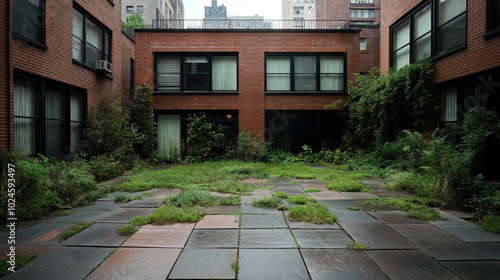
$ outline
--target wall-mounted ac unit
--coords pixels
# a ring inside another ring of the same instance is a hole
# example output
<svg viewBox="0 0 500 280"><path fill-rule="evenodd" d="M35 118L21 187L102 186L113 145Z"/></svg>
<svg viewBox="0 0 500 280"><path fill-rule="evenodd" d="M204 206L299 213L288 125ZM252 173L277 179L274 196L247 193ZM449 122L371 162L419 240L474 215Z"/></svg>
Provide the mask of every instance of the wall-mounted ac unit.
<svg viewBox="0 0 500 280"><path fill-rule="evenodd" d="M107 73L111 73L112 71L112 64L105 60L99 60L97 61L96 62L96 70L99 72Z"/></svg>

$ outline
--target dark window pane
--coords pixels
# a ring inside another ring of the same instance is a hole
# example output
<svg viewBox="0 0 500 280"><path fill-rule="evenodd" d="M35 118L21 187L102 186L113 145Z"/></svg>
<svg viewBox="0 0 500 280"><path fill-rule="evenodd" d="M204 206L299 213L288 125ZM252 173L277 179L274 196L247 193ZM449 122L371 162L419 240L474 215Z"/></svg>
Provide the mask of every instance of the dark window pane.
<svg viewBox="0 0 500 280"><path fill-rule="evenodd" d="M186 74L185 77L185 89L189 91L192 90L199 90L204 91L208 90L208 74Z"/></svg>
<svg viewBox="0 0 500 280"><path fill-rule="evenodd" d="M13 31L18 34L28 39L35 41L39 43L43 43L44 24L44 16L42 8L42 0L14 0L13 10L14 14L13 21Z"/></svg>
<svg viewBox="0 0 500 280"><path fill-rule="evenodd" d="M440 27L439 32L439 54L444 52L462 44L466 43L466 14L462 14L462 15Z"/></svg>

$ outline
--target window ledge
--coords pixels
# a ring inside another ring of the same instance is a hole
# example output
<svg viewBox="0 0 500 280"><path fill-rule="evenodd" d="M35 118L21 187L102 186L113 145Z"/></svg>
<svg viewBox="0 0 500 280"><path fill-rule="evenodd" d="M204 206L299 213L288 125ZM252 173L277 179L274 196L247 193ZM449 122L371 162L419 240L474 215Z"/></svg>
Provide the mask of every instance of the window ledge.
<svg viewBox="0 0 500 280"><path fill-rule="evenodd" d="M464 43L460 45L451 49L450 49L443 53L435 56L430 59L433 61L435 61L447 56L451 55L455 53L466 49L467 47L466 43Z"/></svg>
<svg viewBox="0 0 500 280"><path fill-rule="evenodd" d="M43 50L47 50L48 48L46 45L36 41L30 39L25 37L20 34L17 33L13 31L12 34L13 38L21 40L27 42L27 43Z"/></svg>
<svg viewBox="0 0 500 280"><path fill-rule="evenodd" d="M492 30L483 35L483 39L485 40L489 40L500 35L500 28L499 28Z"/></svg>
<svg viewBox="0 0 500 280"><path fill-rule="evenodd" d="M343 95L347 94L347 91L340 90L342 91L265 91L265 94L268 95L310 95Z"/></svg>
<svg viewBox="0 0 500 280"><path fill-rule="evenodd" d="M367 50L360 50L360 54L367 54L370 52Z"/></svg>
<svg viewBox="0 0 500 280"><path fill-rule="evenodd" d="M177 91L155 91L154 90L153 95L239 95L239 91L183 91L185 92Z"/></svg>

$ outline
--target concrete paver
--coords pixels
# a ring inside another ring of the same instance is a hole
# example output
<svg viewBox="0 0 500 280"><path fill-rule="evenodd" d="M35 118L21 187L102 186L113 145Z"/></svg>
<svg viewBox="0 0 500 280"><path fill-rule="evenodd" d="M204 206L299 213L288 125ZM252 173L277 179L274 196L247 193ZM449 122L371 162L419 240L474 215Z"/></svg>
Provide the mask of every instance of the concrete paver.
<svg viewBox="0 0 500 280"><path fill-rule="evenodd" d="M340 193L339 192L329 191L320 191L322 192L310 193L309 192L309 196L319 201L322 200L347 200L347 198Z"/></svg>
<svg viewBox="0 0 500 280"><path fill-rule="evenodd" d="M222 228L231 229L237 229L239 225L239 216L233 215L207 215L200 221L196 224L195 228L198 229L224 229Z"/></svg>
<svg viewBox="0 0 500 280"><path fill-rule="evenodd" d="M237 249L199 249L185 248L182 252L179 258L173 268L168 278L169 279L235 279L236 273L232 266L232 264L236 262L237 256Z"/></svg>
<svg viewBox="0 0 500 280"><path fill-rule="evenodd" d="M438 260L442 261L463 260L490 260L495 259L495 257L485 252L478 247L472 243L465 243L455 238L409 238L408 240L417 245L430 255Z"/></svg>
<svg viewBox="0 0 500 280"><path fill-rule="evenodd" d="M195 230L192 232L186 245L186 248L237 248L238 244L238 229L210 229L208 230Z"/></svg>
<svg viewBox="0 0 500 280"><path fill-rule="evenodd" d="M297 245L294 240L289 229L242 229L240 232L240 248L297 248Z"/></svg>
<svg viewBox="0 0 500 280"><path fill-rule="evenodd" d="M442 262L442 264L460 276L465 279L472 279L491 280L498 279L500 272L500 261L454 261L452 262Z"/></svg>
<svg viewBox="0 0 500 280"><path fill-rule="evenodd" d="M121 245L124 247L140 247L163 248L183 248L192 231L191 229L178 229L166 228L162 229L148 228L142 228L140 229L133 235L124 243Z"/></svg>
<svg viewBox="0 0 500 280"><path fill-rule="evenodd" d="M272 228L287 228L288 226L283 216L281 215L241 215L241 228L243 229Z"/></svg>
<svg viewBox="0 0 500 280"><path fill-rule="evenodd" d="M109 214L102 217L97 221L100 222L108 222L127 223L133 218L137 216L143 216L145 217L151 214L154 210L153 208L121 208L109 213Z"/></svg>
<svg viewBox="0 0 500 280"><path fill-rule="evenodd" d="M465 242L500 242L500 235L489 232L482 230L479 226L475 225L438 225L439 228L451 234L461 240Z"/></svg>
<svg viewBox="0 0 500 280"><path fill-rule="evenodd" d="M238 280L251 280L260 279L264 280L285 279L309 279L306 267L302 259L298 249L240 249L239 254L239 261Z"/></svg>
<svg viewBox="0 0 500 280"><path fill-rule="evenodd" d="M61 245L68 246L77 246L100 247L117 247L121 245L127 238L126 236L122 236L117 234L117 229L128 224L117 224L97 223L84 230L78 234L61 243Z"/></svg>
<svg viewBox="0 0 500 280"><path fill-rule="evenodd" d="M389 224L389 226L400 234L404 237L450 237L451 235L441 230L436 227L429 224Z"/></svg>
<svg viewBox="0 0 500 280"><path fill-rule="evenodd" d="M406 212L402 211L379 211L375 212L370 212L368 213L382 222L389 224L423 224L427 222L413 218L407 216Z"/></svg>
<svg viewBox="0 0 500 280"><path fill-rule="evenodd" d="M386 225L379 222L341 222L340 225L355 241L366 245L373 249L412 249L416 247L413 244L401 236L396 232Z"/></svg>
<svg viewBox="0 0 500 280"><path fill-rule="evenodd" d="M344 248L353 241L344 231L340 230L308 230L299 229L295 230L291 230L300 248Z"/></svg>

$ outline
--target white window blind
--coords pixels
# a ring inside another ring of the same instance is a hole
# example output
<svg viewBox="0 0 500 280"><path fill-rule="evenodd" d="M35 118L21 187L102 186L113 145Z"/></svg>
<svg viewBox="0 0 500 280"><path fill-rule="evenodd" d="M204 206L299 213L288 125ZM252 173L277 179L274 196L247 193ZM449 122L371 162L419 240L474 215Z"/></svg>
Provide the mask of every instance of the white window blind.
<svg viewBox="0 0 500 280"><path fill-rule="evenodd" d="M409 19L399 26L394 30L393 47L394 52L395 50L394 57L394 63L398 69L399 69L406 65L410 63L410 28Z"/></svg>
<svg viewBox="0 0 500 280"><path fill-rule="evenodd" d="M269 56L266 63L267 79L267 90L290 90L290 56Z"/></svg>
<svg viewBox="0 0 500 280"><path fill-rule="evenodd" d="M295 85L295 90L299 90L310 91L316 90L316 56L296 56L294 60L294 71L295 75L294 80Z"/></svg>
<svg viewBox="0 0 500 280"><path fill-rule="evenodd" d="M14 147L15 151L21 154L28 155L36 154L37 133L38 115L38 106L36 86L33 82L16 78L14 81Z"/></svg>
<svg viewBox="0 0 500 280"><path fill-rule="evenodd" d="M157 57L157 78L158 90L162 91L175 90L181 90L181 66L180 57Z"/></svg>
<svg viewBox="0 0 500 280"><path fill-rule="evenodd" d="M344 58L337 56L320 56L320 90L344 90Z"/></svg>
<svg viewBox="0 0 500 280"><path fill-rule="evenodd" d="M237 90L237 56L213 56L212 59L212 90Z"/></svg>
<svg viewBox="0 0 500 280"><path fill-rule="evenodd" d="M159 153L165 155L176 156L180 155L181 141L181 115L158 115L158 149Z"/></svg>
<svg viewBox="0 0 500 280"><path fill-rule="evenodd" d="M82 45L83 39L83 15L77 11L73 9L73 59L82 62L83 58L83 43Z"/></svg>

